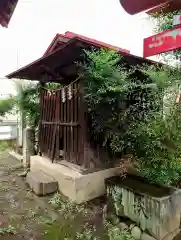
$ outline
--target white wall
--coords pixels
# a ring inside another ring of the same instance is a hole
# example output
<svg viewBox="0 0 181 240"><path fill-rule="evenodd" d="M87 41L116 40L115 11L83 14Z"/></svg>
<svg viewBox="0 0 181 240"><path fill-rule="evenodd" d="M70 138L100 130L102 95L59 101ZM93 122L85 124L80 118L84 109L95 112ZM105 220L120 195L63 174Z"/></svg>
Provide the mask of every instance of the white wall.
<svg viewBox="0 0 181 240"><path fill-rule="evenodd" d="M17 137L17 124L13 122L8 122L6 123L1 123L0 126L0 140L7 140L16 139Z"/></svg>

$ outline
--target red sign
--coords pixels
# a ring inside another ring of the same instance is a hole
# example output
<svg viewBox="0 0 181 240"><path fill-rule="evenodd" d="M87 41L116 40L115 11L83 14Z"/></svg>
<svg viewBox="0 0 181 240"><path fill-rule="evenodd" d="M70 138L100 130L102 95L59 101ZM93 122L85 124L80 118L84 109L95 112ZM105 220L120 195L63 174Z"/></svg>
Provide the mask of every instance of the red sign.
<svg viewBox="0 0 181 240"><path fill-rule="evenodd" d="M162 32L156 35L144 39L144 49L143 56L146 57L152 56L155 55L162 53L167 52L181 48L181 27L180 25L173 28Z"/></svg>

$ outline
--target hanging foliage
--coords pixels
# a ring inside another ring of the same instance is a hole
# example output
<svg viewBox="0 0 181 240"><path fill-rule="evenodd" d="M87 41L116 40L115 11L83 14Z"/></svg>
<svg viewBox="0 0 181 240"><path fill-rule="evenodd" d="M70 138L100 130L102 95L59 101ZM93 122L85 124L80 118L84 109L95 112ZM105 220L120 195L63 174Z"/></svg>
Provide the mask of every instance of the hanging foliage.
<svg viewBox="0 0 181 240"><path fill-rule="evenodd" d="M21 111L24 117L25 122L33 127L37 127L38 126L40 110L39 99L39 85L38 83L24 82L17 82L16 85L17 88L16 105L17 110Z"/></svg>
<svg viewBox="0 0 181 240"><path fill-rule="evenodd" d="M125 65L121 64L121 60L120 55L113 51L99 50L101 51L90 52L86 52L88 58L92 60L90 63L85 66L86 71L84 76L85 80L85 99L87 103L89 112L92 119L93 132L95 133L95 139L98 133L104 136L104 140L103 144L107 145L108 144L112 152L119 154L127 150L132 148L134 139L132 137L132 132L136 125L137 121L148 118L160 105L160 94L154 94L157 92L161 92L160 88L140 71L139 73L140 79L136 73L137 69L128 69Z"/></svg>
<svg viewBox="0 0 181 240"><path fill-rule="evenodd" d="M179 155L181 153L178 143L181 138L181 133L178 138L174 134L180 129L181 123L181 115L177 115L177 119L174 117L180 106L174 105L171 111L164 116L163 111L163 102L164 96L171 87L177 89L180 83L179 76L181 72L179 69L175 70L156 66L147 66L131 69L126 66L118 53L101 49L100 51L86 52L86 55L89 60L84 66L85 73L83 78L84 80L84 96L87 103L89 115L92 123L92 134L95 140L100 139L103 145L107 148L111 156L123 156L126 154L134 155L137 161L139 171L150 181L165 183L169 184L178 178L181 167L181 163ZM172 149L173 143L172 139L174 135L174 146Z"/></svg>

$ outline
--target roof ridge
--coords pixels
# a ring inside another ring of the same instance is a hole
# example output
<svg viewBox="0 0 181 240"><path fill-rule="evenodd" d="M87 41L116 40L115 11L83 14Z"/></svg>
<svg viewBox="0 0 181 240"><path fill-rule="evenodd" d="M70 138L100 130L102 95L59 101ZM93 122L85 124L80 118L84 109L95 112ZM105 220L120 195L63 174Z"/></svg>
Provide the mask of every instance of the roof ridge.
<svg viewBox="0 0 181 240"><path fill-rule="evenodd" d="M95 39L88 37L83 35L68 31L67 31L63 34L59 34L58 32L52 41L43 55L44 56L45 56L50 53L52 48L56 46L56 40L58 44L58 40L61 36L61 38L67 38L72 39L76 37L77 37L81 40L83 40L93 44L94 45L105 48L111 49L117 51L121 53L125 53L130 54L130 51L119 47L114 45L109 44Z"/></svg>
<svg viewBox="0 0 181 240"><path fill-rule="evenodd" d="M124 49L120 47L110 44L100 41L96 39L92 38L79 34L73 32L67 31L64 35L71 38L76 37L78 37L83 40L86 40L93 43L94 44L104 47L112 49L117 51L126 53L130 53L130 51L126 49Z"/></svg>

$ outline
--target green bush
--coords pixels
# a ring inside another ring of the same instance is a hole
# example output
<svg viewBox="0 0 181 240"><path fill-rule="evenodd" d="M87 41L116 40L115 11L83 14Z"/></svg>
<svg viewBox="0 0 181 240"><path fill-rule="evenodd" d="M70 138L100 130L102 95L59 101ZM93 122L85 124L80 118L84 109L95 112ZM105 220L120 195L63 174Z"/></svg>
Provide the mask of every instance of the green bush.
<svg viewBox="0 0 181 240"><path fill-rule="evenodd" d="M181 106L179 105L174 107L174 111L163 119L163 116L158 114L154 119L152 119L145 123L140 123L136 131L137 141L138 146L137 151L137 158L139 165L139 171L150 181L160 183L170 184L179 178L181 171L181 147L180 143L181 137L181 114L178 118L174 118L174 112L180 112Z"/></svg>
<svg viewBox="0 0 181 240"><path fill-rule="evenodd" d="M172 93L178 94L180 82L180 68L174 69L157 66L145 66L132 68L124 63L119 54L113 51L101 49L100 51L86 52L88 63L84 65L85 73L83 77L84 81L84 95L88 108L89 117L92 125L90 131L91 139L96 142L105 146L110 157L121 157L127 154L133 155L137 160L139 171L150 181L161 183L169 184L178 179L181 170L180 157L180 146L179 142L181 138L180 132L181 120L181 115L177 114L180 110L180 105L175 104L176 98L173 102L174 104L167 113L164 113L165 105L165 97L172 88Z"/></svg>

